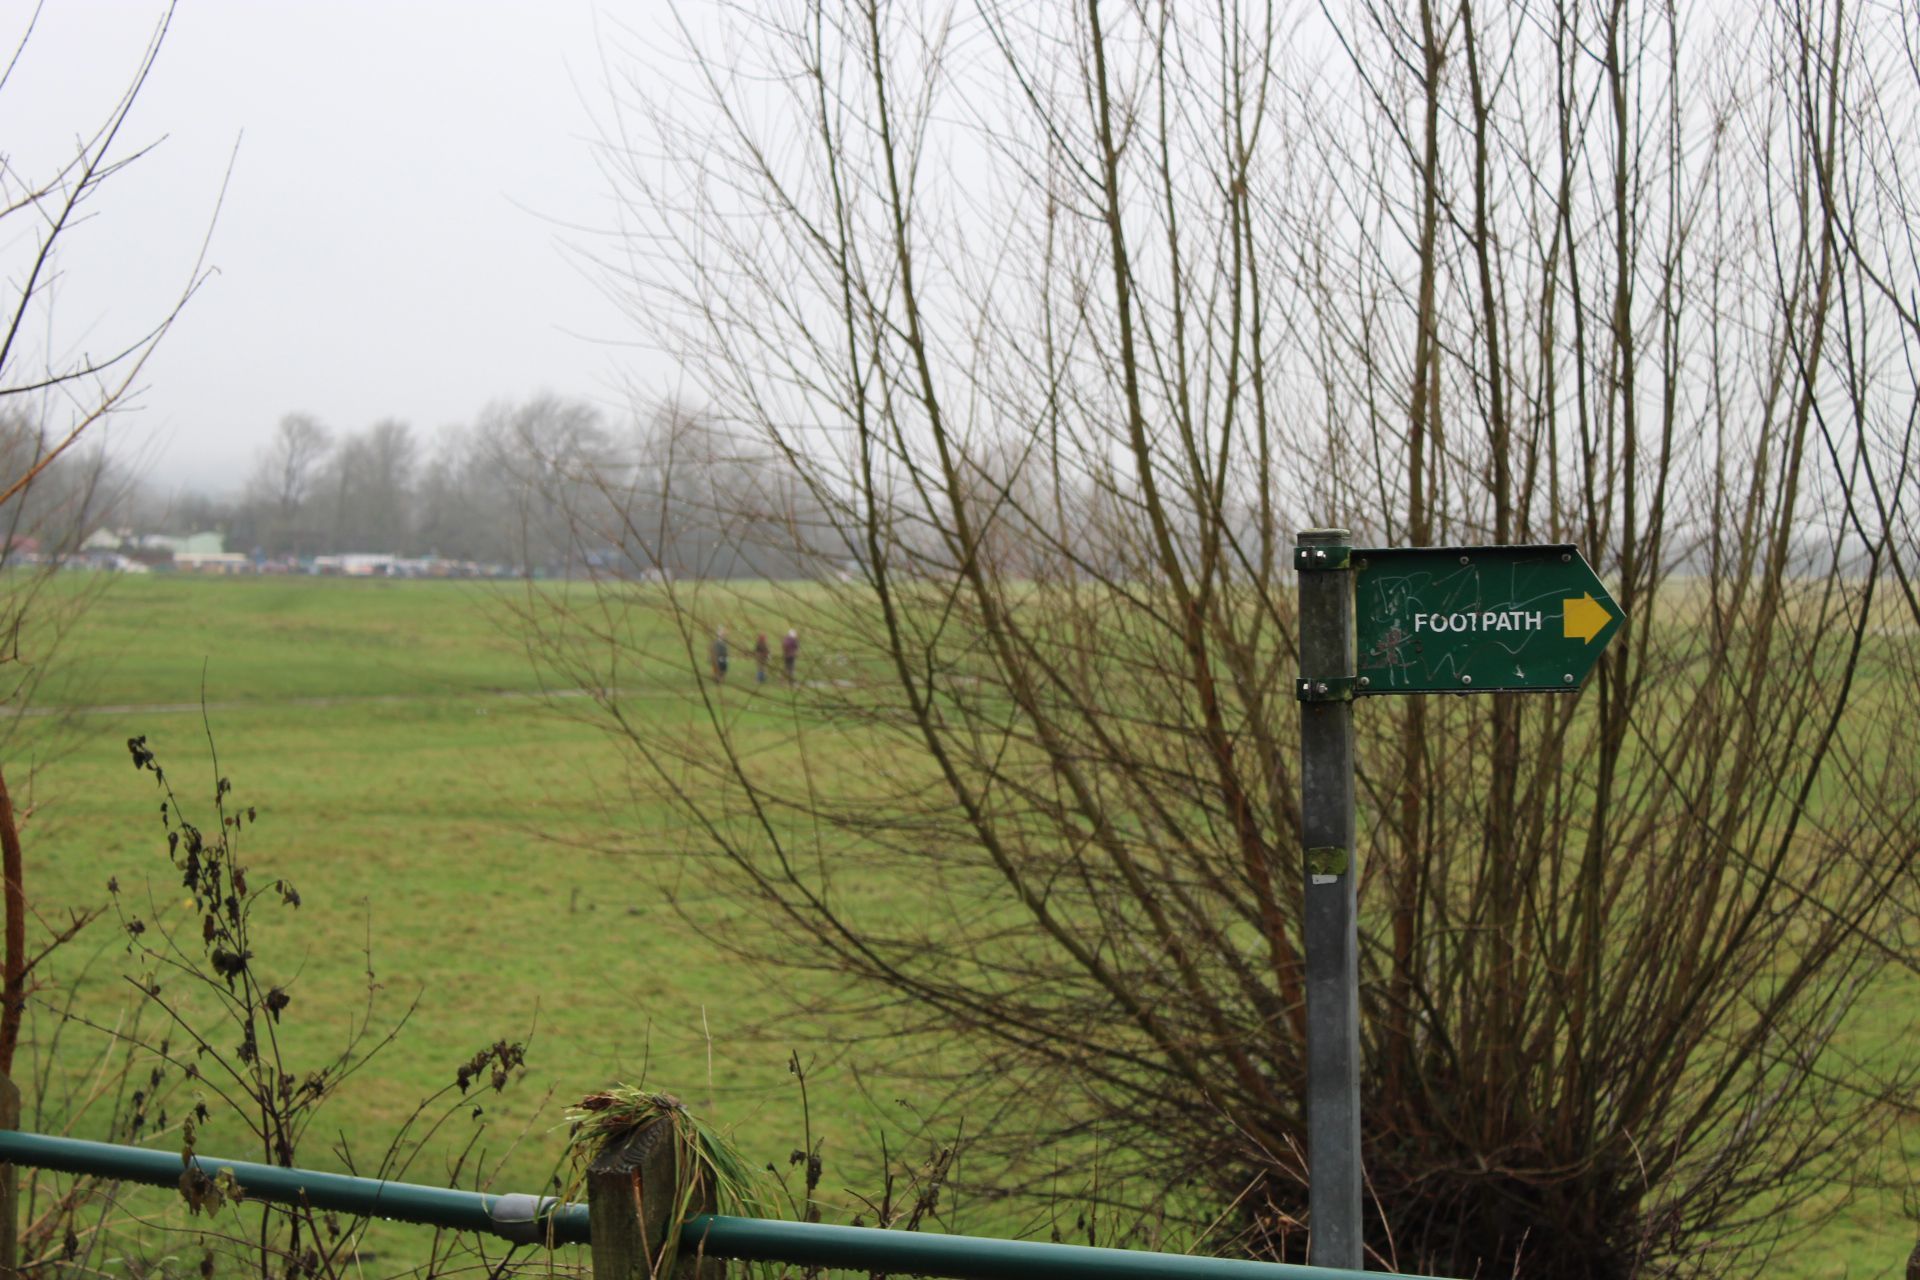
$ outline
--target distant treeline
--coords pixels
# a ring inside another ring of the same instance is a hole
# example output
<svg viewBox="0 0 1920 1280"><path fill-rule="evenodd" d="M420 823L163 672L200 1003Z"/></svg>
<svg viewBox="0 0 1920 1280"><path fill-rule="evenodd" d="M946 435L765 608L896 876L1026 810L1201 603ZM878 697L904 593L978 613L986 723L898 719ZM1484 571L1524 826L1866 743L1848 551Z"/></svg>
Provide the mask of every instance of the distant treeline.
<svg viewBox="0 0 1920 1280"><path fill-rule="evenodd" d="M354 552L428 556L506 565L528 573L576 573L603 566L684 577L793 577L814 571L819 555L806 535L810 506L782 460L742 450L711 420L667 406L617 424L589 403L545 394L486 407L471 424L447 428L424 440L408 423L389 418L357 431L341 431L303 412L285 415L255 455L244 488L233 497L191 492L164 497L144 488L101 453L61 458L22 500L0 508L20 529L48 552L70 551L98 529L173 534L219 531L228 550L275 560ZM25 420L9 420L0 446L30 456L38 436Z"/></svg>
<svg viewBox="0 0 1920 1280"><path fill-rule="evenodd" d="M158 493L134 480L128 465L97 447L70 451L45 468L17 498L0 505L0 544L11 558L68 556L97 531L181 535L218 531L228 550L276 561L359 553L444 557L551 576L603 570L627 576L794 578L824 576L859 567L863 550L833 535L835 495L809 491L787 453L750 447L715 418L665 405L617 423L587 402L544 394L486 407L471 424L445 428L424 441L408 423L389 418L358 431L339 431L302 412L285 415L256 453L239 494ZM1111 494L1083 481L1042 493L1058 480L1013 452L975 461L970 481L1002 510L1052 509L1071 526L1123 518ZM938 577L951 574L939 533L924 517L912 519L911 479L901 477L898 502L886 512L900 572ZM0 419L0 462L12 475L29 471L48 447L42 431L17 414ZM976 553L1019 577L1031 548L1009 520L981 529ZM1790 570L1821 571L1839 535L1816 520L1788 553ZM1669 572L1706 573L1710 530L1682 530L1668 541ZM1865 570L1865 556L1841 536L1843 576ZM1243 510L1229 519L1239 537L1255 540L1255 513ZM824 444L801 436L789 444L797 457ZM1099 570L1125 575L1125 565L1102 562ZM1187 545L1189 531L1175 528L1176 542Z"/></svg>

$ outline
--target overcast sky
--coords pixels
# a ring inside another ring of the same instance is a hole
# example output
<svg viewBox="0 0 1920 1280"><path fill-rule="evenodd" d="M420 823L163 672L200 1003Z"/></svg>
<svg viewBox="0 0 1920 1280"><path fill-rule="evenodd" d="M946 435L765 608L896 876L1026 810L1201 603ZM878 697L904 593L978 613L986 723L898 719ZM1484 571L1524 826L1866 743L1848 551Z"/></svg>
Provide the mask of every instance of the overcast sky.
<svg viewBox="0 0 1920 1280"><path fill-rule="evenodd" d="M547 389L618 405L624 376L657 386L666 375L620 345L631 334L561 246L586 238L564 224L607 225L609 195L592 158L593 119L603 108L600 30L630 58L648 39L649 4L622 11L623 32L585 0L181 0L155 71L132 117L130 141L164 141L103 191L94 216L68 242L53 315L59 342L96 353L161 315L190 272L231 160L232 172L207 259L216 272L149 365L136 409L113 426L111 444L165 488L232 489L277 418L299 409L341 430L397 415L427 436L446 423L469 420L488 401ZM71 152L76 136L97 126L132 73L165 8L148 0L51 0L0 99L7 162L26 175ZM0 19L9 50L24 29L31 3L5 0Z"/></svg>

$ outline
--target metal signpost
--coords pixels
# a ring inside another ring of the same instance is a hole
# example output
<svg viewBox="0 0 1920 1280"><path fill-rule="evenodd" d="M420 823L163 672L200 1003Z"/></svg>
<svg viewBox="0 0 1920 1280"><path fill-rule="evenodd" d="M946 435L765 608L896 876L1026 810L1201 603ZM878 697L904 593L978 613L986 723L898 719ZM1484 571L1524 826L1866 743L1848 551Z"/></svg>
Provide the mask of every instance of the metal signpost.
<svg viewBox="0 0 1920 1280"><path fill-rule="evenodd" d="M1322 530L1299 535L1300 657L1305 685L1301 715L1302 763L1302 825L1308 885L1303 909L1308 1043L1307 1093L1311 1264L1360 1270L1364 1268L1360 1212L1362 1183L1358 1078L1359 1043L1352 698L1313 696L1315 690L1348 689L1355 683L1355 618L1352 573L1345 571L1347 533L1343 530Z"/></svg>
<svg viewBox="0 0 1920 1280"><path fill-rule="evenodd" d="M1355 820L1352 703L1359 696L1420 693L1575 692L1622 624L1623 613L1576 548L1566 545L1427 548L1353 548L1344 529L1300 532L1295 553L1299 577L1302 824L1304 845L1310 1263L1354 1270L1364 1269L1359 1091Z"/></svg>

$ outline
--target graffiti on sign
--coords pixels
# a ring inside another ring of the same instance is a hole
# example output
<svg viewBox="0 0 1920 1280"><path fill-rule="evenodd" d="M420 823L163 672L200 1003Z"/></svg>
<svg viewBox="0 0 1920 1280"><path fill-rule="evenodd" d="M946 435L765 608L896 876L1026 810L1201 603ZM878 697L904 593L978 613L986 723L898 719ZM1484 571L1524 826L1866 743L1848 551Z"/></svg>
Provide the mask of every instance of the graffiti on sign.
<svg viewBox="0 0 1920 1280"><path fill-rule="evenodd" d="M1352 551L1356 598L1357 692L1364 695L1432 692L1575 691L1623 623L1623 613L1576 548L1564 545L1436 548L1366 548Z"/></svg>

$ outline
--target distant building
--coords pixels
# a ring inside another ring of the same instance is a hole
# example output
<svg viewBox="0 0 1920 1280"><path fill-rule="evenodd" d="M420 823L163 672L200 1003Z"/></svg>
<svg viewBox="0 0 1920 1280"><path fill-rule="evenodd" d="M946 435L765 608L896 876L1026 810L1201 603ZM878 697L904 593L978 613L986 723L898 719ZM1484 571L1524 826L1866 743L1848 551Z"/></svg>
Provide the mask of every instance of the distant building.
<svg viewBox="0 0 1920 1280"><path fill-rule="evenodd" d="M336 555L324 555L313 557L312 572L322 575L354 577L392 577L397 557L386 554L370 554L351 553Z"/></svg>
<svg viewBox="0 0 1920 1280"><path fill-rule="evenodd" d="M144 534L122 536L118 545L123 549L131 549L146 553L197 554L221 554L225 552L224 536L216 531L204 531L188 535Z"/></svg>
<svg viewBox="0 0 1920 1280"><path fill-rule="evenodd" d="M224 535L216 531L205 531L192 534L179 539L173 548L177 561L182 554L193 555L221 555L226 554Z"/></svg>
<svg viewBox="0 0 1920 1280"><path fill-rule="evenodd" d="M88 562L88 566L106 571L133 574L147 574L151 572L150 565L117 552L99 552L88 555L104 557L100 560Z"/></svg>
<svg viewBox="0 0 1920 1280"><path fill-rule="evenodd" d="M245 554L220 551L207 552L176 551L173 557L173 566L179 571L228 575L254 572L253 562Z"/></svg>

